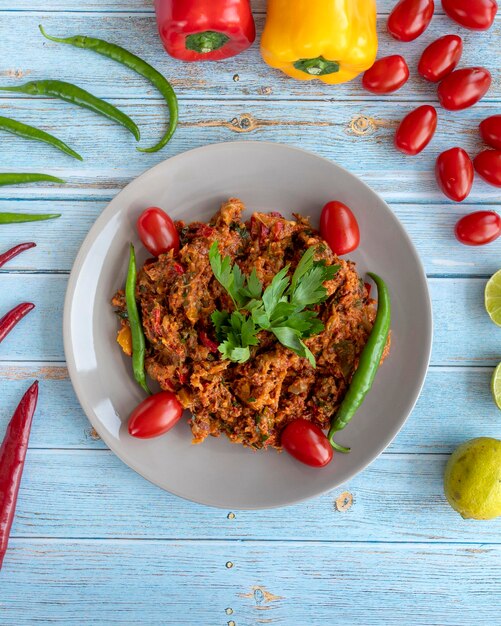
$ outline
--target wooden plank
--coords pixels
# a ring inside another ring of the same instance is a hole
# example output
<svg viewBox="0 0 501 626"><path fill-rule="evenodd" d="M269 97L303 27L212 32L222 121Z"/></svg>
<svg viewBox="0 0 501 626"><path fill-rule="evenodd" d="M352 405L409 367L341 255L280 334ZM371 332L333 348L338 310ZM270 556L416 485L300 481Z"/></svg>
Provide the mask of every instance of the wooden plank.
<svg viewBox="0 0 501 626"><path fill-rule="evenodd" d="M51 77L77 82L83 87L104 97L120 97L157 98L157 92L144 79L112 62L97 55L44 40L38 31L38 24L42 21L48 32L59 35L88 34L106 39L124 46L149 61L171 81L180 96L195 99L215 97L257 97L267 100L280 98L291 99L328 99L334 102L347 99L370 100L381 100L380 96L371 95L360 87L360 78L343 85L330 86L318 81L294 81L267 66L261 59L258 42L242 55L217 63L185 64L166 55L157 33L154 15L145 15L109 14L103 18L103 14L73 13L6 13L2 14L0 25L3 52L0 73L3 83L16 83L22 78L26 80ZM444 16L437 16L419 40L408 43L398 43L386 32L386 17L378 18L378 30L380 39L379 56L404 53L412 72L412 78L401 90L384 98L385 101L435 101L436 86L421 79L414 70L421 52L427 44L445 33L459 33L464 37L465 47L463 58L463 65L482 65L492 56L493 46L501 37L501 18L497 20L488 32L477 33L463 29ZM486 100L499 100L501 96L500 65L493 62L487 65L493 74L493 83ZM264 16L256 16L258 33L262 31ZM19 41L31 42L29 46L19 46ZM77 78L74 68L82 68Z"/></svg>
<svg viewBox="0 0 501 626"><path fill-rule="evenodd" d="M161 153L147 154L136 152L133 138L123 129L92 113L57 101L11 98L0 101L0 113L39 126L57 135L81 152L85 159L83 164L45 145L20 139L2 132L2 171L44 171L58 175L67 180L67 185L33 185L0 187L0 199L28 198L32 199L109 198L145 170L171 156L203 145L225 141L252 140L280 142L303 148L335 161L356 173L389 201L442 204L452 205L438 189L434 177L434 161L440 152L454 145L460 144L474 156L482 147L477 130L479 122L486 117L499 112L499 106L483 104L462 112L460 125L457 117L439 112L439 130L427 150L415 157L407 157L394 149L393 136L399 120L413 105L395 103L321 102L290 102L270 103L246 100L215 102L181 101L181 124L171 143ZM165 119L164 105L150 101L124 101L119 105L140 124L143 135L142 145L148 146L160 136ZM499 202L499 190L477 178L468 202ZM444 215L456 216L467 209L457 204L454 209L444 209Z"/></svg>
<svg viewBox="0 0 501 626"><path fill-rule="evenodd" d="M12 536L25 538L37 537L151 539L226 539L305 540L319 539L337 542L348 538L353 542L376 541L462 542L466 540L470 543L499 542L499 524L466 522L450 508L443 495L442 477L447 455L383 455L364 471L343 486L308 502L289 507L264 511L234 511L210 508L185 501L160 490L129 469L109 451L78 451L30 450L27 457ZM465 530L475 531L465 537Z"/></svg>
<svg viewBox="0 0 501 626"><path fill-rule="evenodd" d="M497 365L501 351L501 334L496 332L484 309L483 298L485 279L446 279L438 278L429 280L434 309L435 333L432 365ZM61 332L62 309L67 280L67 275L0 274L0 291L2 295L2 310L7 311L21 301L26 300L35 302L37 306L2 343L0 359L7 361L64 361Z"/></svg>
<svg viewBox="0 0 501 626"><path fill-rule="evenodd" d="M3 624L15 626L53 621L81 624L83 615L86 622L99 625L132 624L191 626L195 624L230 625L286 624L290 626L302 626L306 623L359 626L400 626L411 623L415 626L470 626L474 624L496 624L499 620L500 546L486 545L482 547L373 544L366 545L314 543L222 542L52 541L42 540L13 541L5 560L0 596Z"/></svg>
<svg viewBox="0 0 501 626"><path fill-rule="evenodd" d="M429 370L423 391L413 412L401 432L388 450L392 453L449 453L462 441L482 434L501 438L501 424L498 418L498 411L491 398L490 388L491 368L441 368L433 367ZM35 449L58 448L94 449L105 447L87 420L74 394L64 365L45 363L34 364L0 363L0 386L2 390L0 408L0 433L4 432L8 421L27 386L35 379L41 380L39 403L30 441L30 448Z"/></svg>

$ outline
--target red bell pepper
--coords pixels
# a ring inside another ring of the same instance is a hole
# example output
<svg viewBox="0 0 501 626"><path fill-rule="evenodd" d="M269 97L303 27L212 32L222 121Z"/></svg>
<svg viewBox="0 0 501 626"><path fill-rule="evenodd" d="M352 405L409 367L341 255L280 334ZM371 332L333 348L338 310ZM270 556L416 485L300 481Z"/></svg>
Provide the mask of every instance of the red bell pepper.
<svg viewBox="0 0 501 626"><path fill-rule="evenodd" d="M186 61L196 61L203 60L214 61L234 56L248 48L255 40L255 25L249 0L155 0L155 5L158 29L166 51L175 58Z"/></svg>

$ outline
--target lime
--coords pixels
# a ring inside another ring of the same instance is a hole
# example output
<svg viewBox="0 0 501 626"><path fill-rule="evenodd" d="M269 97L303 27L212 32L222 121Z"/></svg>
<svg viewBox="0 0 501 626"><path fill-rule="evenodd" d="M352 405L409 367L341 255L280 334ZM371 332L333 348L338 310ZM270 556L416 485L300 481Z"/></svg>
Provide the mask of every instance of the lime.
<svg viewBox="0 0 501 626"><path fill-rule="evenodd" d="M498 408L501 409L501 363L499 363L494 372L491 381L491 390L493 398Z"/></svg>
<svg viewBox="0 0 501 626"><path fill-rule="evenodd" d="M486 285L485 292L485 307L487 312L492 320L496 325L501 326L501 270L498 270L489 280Z"/></svg>
<svg viewBox="0 0 501 626"><path fill-rule="evenodd" d="M481 437L466 442L459 446L450 457L445 470L444 479L444 492L449 503L463 518L484 519L482 520L492 519L501 515L501 441L493 438Z"/></svg>

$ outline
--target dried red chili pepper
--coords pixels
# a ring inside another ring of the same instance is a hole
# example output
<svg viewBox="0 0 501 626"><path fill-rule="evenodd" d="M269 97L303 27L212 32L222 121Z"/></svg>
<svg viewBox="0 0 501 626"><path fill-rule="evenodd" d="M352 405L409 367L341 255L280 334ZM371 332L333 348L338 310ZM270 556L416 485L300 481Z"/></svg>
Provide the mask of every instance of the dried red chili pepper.
<svg viewBox="0 0 501 626"><path fill-rule="evenodd" d="M21 253L36 246L35 242L29 242L25 243L21 243L0 255L0 268L10 260Z"/></svg>
<svg viewBox="0 0 501 626"><path fill-rule="evenodd" d="M23 317L33 309L35 305L31 303L22 303L15 307L0 319L0 344L3 340Z"/></svg>

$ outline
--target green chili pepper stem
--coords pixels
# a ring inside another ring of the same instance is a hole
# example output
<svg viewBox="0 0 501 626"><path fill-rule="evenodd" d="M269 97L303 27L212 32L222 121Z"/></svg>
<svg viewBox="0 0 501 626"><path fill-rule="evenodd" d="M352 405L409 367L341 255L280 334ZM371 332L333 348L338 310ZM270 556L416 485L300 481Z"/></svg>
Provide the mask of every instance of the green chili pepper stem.
<svg viewBox="0 0 501 626"><path fill-rule="evenodd" d="M360 357L358 367L354 374L349 388L332 422L328 435L331 445L336 449L342 452L348 452L350 448L345 448L333 441L335 433L345 428L360 406L371 387L375 378L388 337L391 320L391 303L388 289L384 281L374 273L369 272L368 274L376 284L378 291L378 305L376 317L371 333Z"/></svg>
<svg viewBox="0 0 501 626"><path fill-rule="evenodd" d="M136 290L137 276L135 252L133 244L131 243L127 278L125 292L128 318L131 330L132 342L132 363L134 376L136 380L146 393L151 394L146 381L146 375L144 365L146 345L136 299Z"/></svg>
<svg viewBox="0 0 501 626"><path fill-rule="evenodd" d="M0 91L22 93L37 96L48 96L60 99L83 108L86 108L111 120L123 126L133 134L138 142L140 138L140 133L138 128L134 121L126 114L111 104L97 97L85 90L71 83L57 80L41 80L37 81L32 81L21 85L9 87L0 87Z"/></svg>
<svg viewBox="0 0 501 626"><path fill-rule="evenodd" d="M121 46L97 38L93 38L82 35L78 35L66 38L59 38L47 34L42 25L38 25L43 36L54 42L66 44L79 48L91 50L109 58L131 69L151 82L164 98L169 110L169 122L168 127L164 135L157 144L149 148L135 148L140 152L156 152L163 148L171 139L176 129L178 121L178 104L177 97L171 85L163 75L145 61Z"/></svg>
<svg viewBox="0 0 501 626"><path fill-rule="evenodd" d="M59 218L62 214L31 214L0 212L0 224L21 223L37 221L41 221Z"/></svg>
<svg viewBox="0 0 501 626"><path fill-rule="evenodd" d="M52 135L38 128L7 117L0 116L0 129L15 135L26 139L39 141L50 145L69 155L78 160L83 161L82 155L80 155L64 142Z"/></svg>
<svg viewBox="0 0 501 626"><path fill-rule="evenodd" d="M64 180L50 175L39 173L0 173L0 186L22 184L40 182L51 182L65 184Z"/></svg>

